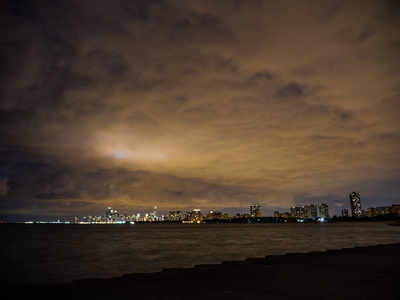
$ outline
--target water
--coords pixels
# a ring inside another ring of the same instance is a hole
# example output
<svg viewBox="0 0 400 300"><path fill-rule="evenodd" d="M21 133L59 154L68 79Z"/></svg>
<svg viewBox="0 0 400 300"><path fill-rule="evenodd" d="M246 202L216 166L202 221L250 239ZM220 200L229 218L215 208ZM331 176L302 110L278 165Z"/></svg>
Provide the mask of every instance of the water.
<svg viewBox="0 0 400 300"><path fill-rule="evenodd" d="M298 223L280 224L146 224L124 225L59 225L55 224L9 225L5 224L0 226L1 237L0 258L2 269L0 280L0 289L29 284L49 284L68 283L75 279L116 277L129 273L160 271L165 268L192 267L197 264L219 263L228 260L243 260L251 257L298 252L304 252L391 243L400 243L400 227L388 226L383 222L354 222L350 223L314 223L302 224Z"/></svg>

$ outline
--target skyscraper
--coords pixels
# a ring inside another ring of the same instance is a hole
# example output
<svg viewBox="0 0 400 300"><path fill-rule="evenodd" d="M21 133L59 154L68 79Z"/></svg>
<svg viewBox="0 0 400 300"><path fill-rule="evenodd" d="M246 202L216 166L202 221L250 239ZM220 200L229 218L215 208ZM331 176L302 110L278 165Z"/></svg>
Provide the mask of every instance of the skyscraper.
<svg viewBox="0 0 400 300"><path fill-rule="evenodd" d="M170 215L169 219L172 221L182 221L182 215L181 211L170 211L169 214Z"/></svg>
<svg viewBox="0 0 400 300"><path fill-rule="evenodd" d="M105 221L107 222L112 221L112 216L113 212L111 206L111 204L109 204L108 209L105 213Z"/></svg>
<svg viewBox="0 0 400 300"><path fill-rule="evenodd" d="M357 217L358 218L362 217L361 202L359 193L353 192L350 194L349 195L350 199L350 203L352 214L353 217Z"/></svg>
<svg viewBox="0 0 400 300"><path fill-rule="evenodd" d="M307 218L317 218L317 207L313 204L309 204L307 207Z"/></svg>
<svg viewBox="0 0 400 300"><path fill-rule="evenodd" d="M344 209L340 212L342 212L342 217L348 217L349 216L348 211L347 209Z"/></svg>
<svg viewBox="0 0 400 300"><path fill-rule="evenodd" d="M326 219L329 219L330 217L329 212L329 208L327 204L323 203L321 203L318 207L319 217Z"/></svg>
<svg viewBox="0 0 400 300"><path fill-rule="evenodd" d="M317 209L316 205L312 204L307 205L309 206L293 207L292 206L291 211L290 216L294 218L301 219L310 219L317 218Z"/></svg>
<svg viewBox="0 0 400 300"><path fill-rule="evenodd" d="M291 207L290 209L290 213L292 218L300 218L300 211L299 209L301 208L297 207Z"/></svg>
<svg viewBox="0 0 400 300"><path fill-rule="evenodd" d="M202 214L200 209L193 209L193 211L187 211L187 212L184 218L186 222L194 222L199 223L203 222L204 218L203 214Z"/></svg>
<svg viewBox="0 0 400 300"><path fill-rule="evenodd" d="M300 219L307 219L307 207L305 206L301 206L300 209Z"/></svg>
<svg viewBox="0 0 400 300"><path fill-rule="evenodd" d="M255 204L250 206L250 216L254 218L255 217L256 217L260 218L261 216L261 206L257 205L256 206Z"/></svg>
<svg viewBox="0 0 400 300"><path fill-rule="evenodd" d="M149 219L152 221L158 221L157 211L157 207L154 207L154 209L153 213L150 213L150 215Z"/></svg>

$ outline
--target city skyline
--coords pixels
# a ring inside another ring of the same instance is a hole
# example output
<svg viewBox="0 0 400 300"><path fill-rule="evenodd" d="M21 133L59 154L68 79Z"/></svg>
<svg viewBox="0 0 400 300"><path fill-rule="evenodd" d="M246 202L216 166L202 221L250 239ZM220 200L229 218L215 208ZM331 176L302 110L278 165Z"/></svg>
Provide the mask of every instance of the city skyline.
<svg viewBox="0 0 400 300"><path fill-rule="evenodd" d="M129 215L126 207L123 215L114 210L116 215L115 219L122 221L156 222L173 221L190 221L194 215L196 221L219 219L223 220L239 218L249 219L266 218L272 217L268 215L263 215L261 206L253 204L249 208L249 212L243 214L239 213L230 216L224 212L213 210L206 212L202 212L201 209L194 209L184 212L180 210L172 210L166 215L157 216L157 207L154 208L152 213L139 214L141 213ZM349 213L347 209L341 210L341 215L335 215L331 216L329 212L329 206L323 202L318 205L311 204L295 207L291 207L289 212L280 213L279 211L274 211L273 217L286 219L292 218L299 219L310 219L326 221L339 217L350 218ZM360 210L360 214L354 214L352 219L381 216L392 214L395 216L400 216L400 204L393 204L390 206L370 207L365 210ZM103 215L88 216L84 216L84 222L91 222L86 217L93 218L92 221L101 221L106 222L111 220L106 216L113 213L110 203L104 217ZM358 195L358 204L360 204L360 195L355 192L351 193ZM75 222L78 222L78 215L75 215Z"/></svg>
<svg viewBox="0 0 400 300"><path fill-rule="evenodd" d="M336 207L333 214L327 213L328 218L334 216L352 216L358 218L367 216L371 217L374 216L374 208L379 209L382 211L389 209L390 206L399 206L399 204L392 204L384 206L377 206L373 204L366 208L361 210L361 200L360 194L356 192L349 193L350 199L350 204L348 207L344 206ZM299 216L308 216L308 218L315 218L314 214L319 217L323 214L321 205L328 206L328 212L330 207L327 204L319 202L306 204L304 203L299 203L298 206L294 206L287 208L279 207L282 211L281 215L291 215L293 212L296 218L305 218ZM210 213L214 212L226 214L231 218L232 216L239 215L250 217L265 217L276 216L277 210L266 209L267 213L261 215L262 209L260 205L256 204L253 204L248 207L243 207L236 211L231 208L227 211L221 212L214 208L207 209L193 209L196 210ZM4 219L0 221L13 222L23 222L35 220L36 221L48 221L51 219L62 219L71 223L73 218L69 215L53 216L41 215L36 215L32 217L25 215L22 218L10 220ZM137 208L136 215L143 217L145 216L156 215L157 210L157 206L154 206L153 212L149 213L150 209L145 207ZM172 212L189 212L194 210L188 208L184 209L178 208L174 208L171 212L170 208L163 208L165 209L159 210L163 216L167 216ZM85 211L80 213L87 216L94 215L100 217L102 217L101 210L96 213ZM356 207L359 211L357 214L353 214L353 198L357 198ZM108 205L108 212L110 212L112 206L110 202ZM123 213L127 213L128 208L126 205ZM294 213L293 209L300 210ZM311 211L315 210L315 212L309 212L311 207ZM75 214L75 220L78 215L79 214ZM105 217L107 216L107 211Z"/></svg>
<svg viewBox="0 0 400 300"><path fill-rule="evenodd" d="M106 213L102 214L97 212L87 214L83 216L75 215L73 221L67 218L61 222L69 223L97 223L101 224L108 223L112 224L116 223L135 222L174 222L174 221L186 223L203 223L203 221L218 220L251 219L270 218L273 215L262 214L262 206L254 204L250 205L248 211L244 213L237 212L232 215L217 210L203 211L197 208L185 211L179 210L171 210L165 214L157 214L158 208L154 206L153 211L149 214L147 209L145 213L138 212L132 213L126 206L123 212L113 208L109 202ZM291 207L285 212L274 211L273 217L281 219L297 219L300 223L307 219L311 219L324 222L341 217L347 219L350 217L348 209L342 209L340 215L331 215L329 212L329 206L325 203L321 203L317 205L311 204ZM393 204L389 206L368 207L366 210L361 210L361 204L360 195L353 191L350 195L350 203L352 214L352 219L358 219L373 218L379 216L392 215L392 217L400 216L400 204ZM46 223L49 222L53 223L58 221L47 219L37 219L32 222ZM32 223L31 218L29 221L23 220L13 221L16 223ZM4 221L0 220L3 224Z"/></svg>
<svg viewBox="0 0 400 300"><path fill-rule="evenodd" d="M247 213L250 204L260 205L265 216L297 206L326 203L331 215L340 215L343 209L351 210L348 194L355 190L362 196L362 209L399 203L400 189L400 156L399 61L398 6L392 1L311 1L307 0L228 2L167 0L151 1L69 1L65 2L25 1L2 1L0 14L6 32L1 36L3 61L0 76L0 219L5 221L70 217L103 210L110 202L117 207L132 207L143 213L152 204L164 213L175 208L185 211L198 208L204 211L216 210L230 214Z"/></svg>

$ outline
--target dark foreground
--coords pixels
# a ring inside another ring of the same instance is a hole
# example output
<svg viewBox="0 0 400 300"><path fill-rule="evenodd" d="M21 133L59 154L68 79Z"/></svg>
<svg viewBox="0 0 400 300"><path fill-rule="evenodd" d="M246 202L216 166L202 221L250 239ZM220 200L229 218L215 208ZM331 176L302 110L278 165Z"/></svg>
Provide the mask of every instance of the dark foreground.
<svg viewBox="0 0 400 300"><path fill-rule="evenodd" d="M9 290L2 299L184 299L400 299L400 244L392 244L351 249L331 250L324 252L313 252L305 254L291 254L255 259L249 259L243 262L224 262L219 265L200 265L190 269L169 269L156 273L130 274L118 278L106 279L92 279L78 280L68 284L53 286L28 286L16 288Z"/></svg>

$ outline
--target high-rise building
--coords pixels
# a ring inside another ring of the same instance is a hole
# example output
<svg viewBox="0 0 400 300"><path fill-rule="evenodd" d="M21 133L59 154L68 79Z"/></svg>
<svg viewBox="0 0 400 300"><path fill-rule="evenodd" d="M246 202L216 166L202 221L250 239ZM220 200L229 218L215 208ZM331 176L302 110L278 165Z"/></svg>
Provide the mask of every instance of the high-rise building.
<svg viewBox="0 0 400 300"><path fill-rule="evenodd" d="M304 206L300 206L302 207L292 207L291 210L291 217L299 219L307 219L308 217L308 207Z"/></svg>
<svg viewBox="0 0 400 300"><path fill-rule="evenodd" d="M306 219L307 217L307 207L303 206L302 205L299 209L300 215L299 214L300 219Z"/></svg>
<svg viewBox="0 0 400 300"><path fill-rule="evenodd" d="M349 213L347 209L343 209L342 212L342 217L348 217L349 215Z"/></svg>
<svg viewBox="0 0 400 300"><path fill-rule="evenodd" d="M301 207L292 207L290 208L291 216L292 218L296 218L299 219L301 214Z"/></svg>
<svg viewBox="0 0 400 300"><path fill-rule="evenodd" d="M317 207L313 204L309 204L307 207L307 218L314 219L312 218L317 218Z"/></svg>
<svg viewBox="0 0 400 300"><path fill-rule="evenodd" d="M105 221L107 222L112 221L112 217L113 211L111 205L112 204L109 204L108 209L105 213Z"/></svg>
<svg viewBox="0 0 400 300"><path fill-rule="evenodd" d="M319 216L320 218L329 219L330 217L329 212L329 208L327 204L323 203L322 203L318 206L318 210Z"/></svg>
<svg viewBox="0 0 400 300"><path fill-rule="evenodd" d="M352 214L353 217L357 217L358 218L362 217L362 213L360 196L358 193L354 192L350 194L349 195L350 199L350 203Z"/></svg>
<svg viewBox="0 0 400 300"><path fill-rule="evenodd" d="M250 216L254 218L257 217L255 218L260 218L261 216L261 206L257 205L256 206L255 204L250 206Z"/></svg>
<svg viewBox="0 0 400 300"><path fill-rule="evenodd" d="M151 212L149 217L148 219L153 222L154 221L158 221L157 211L157 207L154 207L154 211L152 213Z"/></svg>
<svg viewBox="0 0 400 300"><path fill-rule="evenodd" d="M199 223L203 222L204 218L204 217L202 214L200 209L193 209L193 211L187 211L186 215L184 217L185 221L190 222L194 222Z"/></svg>
<svg viewBox="0 0 400 300"><path fill-rule="evenodd" d="M182 221L182 212L180 211L170 211L169 214L170 215L169 219L172 221Z"/></svg>
<svg viewBox="0 0 400 300"><path fill-rule="evenodd" d="M290 213L292 218L300 218L300 208L298 207L291 207L290 209Z"/></svg>

